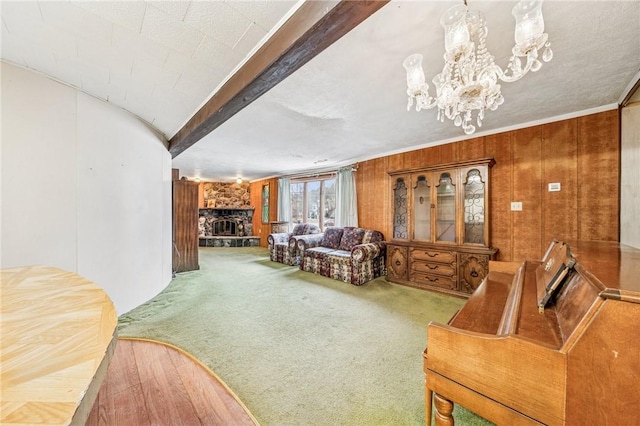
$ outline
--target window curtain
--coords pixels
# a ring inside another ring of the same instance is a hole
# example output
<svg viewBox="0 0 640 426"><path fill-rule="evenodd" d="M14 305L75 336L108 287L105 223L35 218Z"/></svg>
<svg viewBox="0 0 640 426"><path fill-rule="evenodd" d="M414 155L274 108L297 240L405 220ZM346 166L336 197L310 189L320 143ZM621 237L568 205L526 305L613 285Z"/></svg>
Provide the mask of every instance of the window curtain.
<svg viewBox="0 0 640 426"><path fill-rule="evenodd" d="M291 222L291 211L290 188L290 179L286 177L283 177L278 179L278 193L277 216L277 220L281 222Z"/></svg>
<svg viewBox="0 0 640 426"><path fill-rule="evenodd" d="M336 178L336 204L335 225L340 227L349 226L358 226L357 205L357 201L355 177L353 167L349 166L338 170Z"/></svg>

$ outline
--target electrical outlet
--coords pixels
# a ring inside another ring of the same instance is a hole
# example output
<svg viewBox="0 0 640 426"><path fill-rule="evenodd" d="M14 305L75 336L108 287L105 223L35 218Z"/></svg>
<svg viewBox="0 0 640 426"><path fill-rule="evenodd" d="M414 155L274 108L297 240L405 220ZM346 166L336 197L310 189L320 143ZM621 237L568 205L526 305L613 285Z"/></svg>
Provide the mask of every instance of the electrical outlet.
<svg viewBox="0 0 640 426"><path fill-rule="evenodd" d="M511 202L511 211L522 211L522 202Z"/></svg>
<svg viewBox="0 0 640 426"><path fill-rule="evenodd" d="M558 183L549 183L548 186L548 191L551 192L556 192L561 191L561 183L557 182Z"/></svg>

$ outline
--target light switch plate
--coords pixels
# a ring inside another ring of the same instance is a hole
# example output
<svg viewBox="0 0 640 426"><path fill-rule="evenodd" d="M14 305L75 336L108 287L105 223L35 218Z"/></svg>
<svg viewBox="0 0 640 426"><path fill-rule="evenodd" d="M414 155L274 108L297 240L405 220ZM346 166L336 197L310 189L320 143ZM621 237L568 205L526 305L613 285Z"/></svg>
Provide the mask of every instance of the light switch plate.
<svg viewBox="0 0 640 426"><path fill-rule="evenodd" d="M522 211L522 202L511 202L511 211Z"/></svg>
<svg viewBox="0 0 640 426"><path fill-rule="evenodd" d="M561 183L557 182L558 183L549 183L548 186L548 191L551 192L556 192L561 191Z"/></svg>

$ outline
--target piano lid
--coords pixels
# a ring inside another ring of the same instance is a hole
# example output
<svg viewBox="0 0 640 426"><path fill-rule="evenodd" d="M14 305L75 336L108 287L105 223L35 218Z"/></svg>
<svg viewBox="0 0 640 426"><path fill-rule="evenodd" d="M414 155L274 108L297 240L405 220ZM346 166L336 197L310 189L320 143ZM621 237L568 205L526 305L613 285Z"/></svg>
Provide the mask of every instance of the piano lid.
<svg viewBox="0 0 640 426"><path fill-rule="evenodd" d="M545 307L551 300L559 290L563 282L570 273L575 264L575 259L571 254L568 246L566 243L553 240L542 260L542 264L536 269L536 280L538 307L541 314Z"/></svg>
<svg viewBox="0 0 640 426"><path fill-rule="evenodd" d="M572 254L577 261L576 269L586 270L602 287L601 296L607 298L630 301L636 303L640 303L640 249L615 242L599 241L566 241Z"/></svg>

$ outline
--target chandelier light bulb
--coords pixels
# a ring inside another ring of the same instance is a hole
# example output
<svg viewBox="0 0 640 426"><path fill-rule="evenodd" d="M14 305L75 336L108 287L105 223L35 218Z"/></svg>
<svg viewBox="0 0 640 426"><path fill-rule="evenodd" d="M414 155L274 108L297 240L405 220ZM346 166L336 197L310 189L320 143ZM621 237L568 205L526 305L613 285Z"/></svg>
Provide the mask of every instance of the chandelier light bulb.
<svg viewBox="0 0 640 426"><path fill-rule="evenodd" d="M414 54L405 59L403 63L407 73L407 84L410 91L414 92L421 89L425 83L425 78L424 73L422 67L422 63L423 55L419 54Z"/></svg>
<svg viewBox="0 0 640 426"><path fill-rule="evenodd" d="M466 22L467 8L465 5L459 5L448 9L442 17L440 22L445 31L445 49L448 53L454 50L459 46L464 45L470 41L469 29Z"/></svg>
<svg viewBox="0 0 640 426"><path fill-rule="evenodd" d="M544 48L541 57L544 62L550 61L553 56L544 26L540 0L522 0L513 8L512 13L516 21L515 32L515 45L512 50L512 56L506 70L496 65L493 56L486 47L486 38L488 31L484 17L481 12L468 10L466 4L452 7L445 12L440 21L445 33L445 43L444 66L441 72L432 79L436 91L435 95L429 94L422 66L422 54L414 54L405 59L403 63L407 73L408 110L415 103L417 111L438 107L437 119L442 122L447 118L469 135L474 133L477 127L481 127L485 116L485 110L495 111L504 102L499 81L511 83L519 80L530 71L536 72L543 66L539 58L538 51Z"/></svg>
<svg viewBox="0 0 640 426"><path fill-rule="evenodd" d="M541 10L542 1L521 1L513 8L512 13L516 21L515 32L515 44L521 46L534 43L544 32L544 21Z"/></svg>

